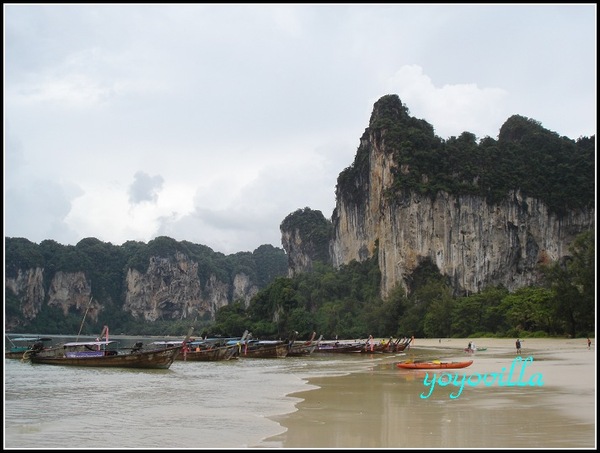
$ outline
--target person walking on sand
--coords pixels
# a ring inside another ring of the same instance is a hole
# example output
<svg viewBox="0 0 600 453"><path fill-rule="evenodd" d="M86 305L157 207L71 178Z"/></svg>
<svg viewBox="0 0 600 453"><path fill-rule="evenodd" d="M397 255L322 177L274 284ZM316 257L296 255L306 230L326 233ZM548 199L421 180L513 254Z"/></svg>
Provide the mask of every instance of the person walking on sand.
<svg viewBox="0 0 600 453"><path fill-rule="evenodd" d="M521 354L521 343L520 339L517 339L516 342L516 349L517 354Z"/></svg>
<svg viewBox="0 0 600 453"><path fill-rule="evenodd" d="M588 351L591 347L591 341L589 337L587 337L587 341Z"/></svg>

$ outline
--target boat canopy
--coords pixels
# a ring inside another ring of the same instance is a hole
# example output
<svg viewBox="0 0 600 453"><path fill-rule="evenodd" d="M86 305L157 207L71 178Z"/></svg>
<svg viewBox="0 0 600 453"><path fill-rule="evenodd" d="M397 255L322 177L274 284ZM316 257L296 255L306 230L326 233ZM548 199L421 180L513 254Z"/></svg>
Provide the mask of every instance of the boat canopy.
<svg viewBox="0 0 600 453"><path fill-rule="evenodd" d="M183 341L181 340L177 341L155 341L150 344L156 345L163 346L177 346L182 345Z"/></svg>
<svg viewBox="0 0 600 453"><path fill-rule="evenodd" d="M10 341L28 342L43 341L52 341L52 338L32 337L20 337L16 338L9 338Z"/></svg>
<svg viewBox="0 0 600 453"><path fill-rule="evenodd" d="M66 343L65 342L64 347L87 346L99 346L112 344L117 342L112 340L111 340L109 341L99 341L77 342L72 342Z"/></svg>

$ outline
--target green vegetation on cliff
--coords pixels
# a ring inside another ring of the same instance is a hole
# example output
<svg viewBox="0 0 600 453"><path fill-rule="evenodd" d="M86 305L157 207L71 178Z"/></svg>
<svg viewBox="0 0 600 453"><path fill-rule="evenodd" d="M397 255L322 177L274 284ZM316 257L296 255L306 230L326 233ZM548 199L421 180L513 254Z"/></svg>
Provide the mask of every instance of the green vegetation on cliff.
<svg viewBox="0 0 600 453"><path fill-rule="evenodd" d="M297 232L302 239L302 252L308 255L314 261L319 261L326 263L330 261L329 256L329 245L333 232L332 222L324 217L321 211L311 209L307 207L303 209L299 209L287 216L282 222L279 230L293 233Z"/></svg>
<svg viewBox="0 0 600 453"><path fill-rule="evenodd" d="M395 164L394 184L387 192L389 200L402 199L411 191L434 197L441 191L456 195L474 195L483 197L491 204L499 203L506 199L511 191L520 191L523 195L542 200L551 212L561 215L570 209L591 209L595 203L595 137L582 137L575 141L543 128L539 122L517 115L511 116L501 128L497 140L486 136L478 142L474 134L465 131L459 136L444 140L434 135L433 127L425 121L411 117L397 95L387 95L378 100L352 165L339 174L336 191L337 196L355 204L364 201L363 184L368 177L370 146L376 146L392 154Z"/></svg>

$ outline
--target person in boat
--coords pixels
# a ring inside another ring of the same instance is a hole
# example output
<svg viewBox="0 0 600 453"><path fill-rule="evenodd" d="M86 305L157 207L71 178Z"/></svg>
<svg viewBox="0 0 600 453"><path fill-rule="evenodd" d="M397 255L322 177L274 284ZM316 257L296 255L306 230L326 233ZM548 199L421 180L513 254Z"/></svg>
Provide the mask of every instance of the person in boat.
<svg viewBox="0 0 600 453"><path fill-rule="evenodd" d="M37 341L32 345L31 350L37 352L41 351L44 349L44 345L42 341Z"/></svg>
<svg viewBox="0 0 600 453"><path fill-rule="evenodd" d="M134 353L139 352L143 347L143 342L136 342L132 348L131 352Z"/></svg>

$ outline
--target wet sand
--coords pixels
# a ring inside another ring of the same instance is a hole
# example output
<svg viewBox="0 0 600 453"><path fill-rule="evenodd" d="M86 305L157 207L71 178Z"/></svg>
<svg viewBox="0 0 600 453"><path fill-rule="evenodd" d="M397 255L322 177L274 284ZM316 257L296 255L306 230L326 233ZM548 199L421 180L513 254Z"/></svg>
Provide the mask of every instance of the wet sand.
<svg viewBox="0 0 600 453"><path fill-rule="evenodd" d="M470 339L417 339L409 352L401 355L375 354L372 367L343 376L309 378L308 383L319 388L289 395L303 399L296 405L297 411L273 418L287 431L265 440L259 447L276 448L571 448L596 449L596 362L595 339L589 351L585 339L527 339L523 341L521 359L517 359L514 339L474 339L476 347L488 349L470 354L463 351ZM429 372L429 380L435 375L444 382L451 376L457 379L457 385L424 385L425 371L398 369L396 363L407 359L454 361L473 359L474 363L469 368ZM493 385L485 385L478 377L495 373L497 377ZM465 384L460 391L460 384L464 377Z"/></svg>

